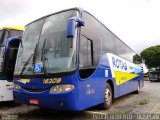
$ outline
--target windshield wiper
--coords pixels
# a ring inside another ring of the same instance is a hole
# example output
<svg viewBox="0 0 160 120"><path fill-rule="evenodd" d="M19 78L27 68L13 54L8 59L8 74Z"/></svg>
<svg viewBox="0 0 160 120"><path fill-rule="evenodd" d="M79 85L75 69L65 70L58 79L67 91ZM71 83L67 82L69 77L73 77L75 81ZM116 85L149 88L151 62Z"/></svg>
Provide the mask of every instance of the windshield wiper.
<svg viewBox="0 0 160 120"><path fill-rule="evenodd" d="M26 68L26 67L29 63L32 57L33 59L32 65L34 65L36 56L36 52L38 45L38 43L37 43L34 51L33 54L32 53L24 64L21 72L20 75L22 75L24 71Z"/></svg>
<svg viewBox="0 0 160 120"><path fill-rule="evenodd" d="M29 64L30 60L33 56L35 54L31 54L30 56L24 64L21 72L20 75L22 75L24 71L25 70L27 65Z"/></svg>

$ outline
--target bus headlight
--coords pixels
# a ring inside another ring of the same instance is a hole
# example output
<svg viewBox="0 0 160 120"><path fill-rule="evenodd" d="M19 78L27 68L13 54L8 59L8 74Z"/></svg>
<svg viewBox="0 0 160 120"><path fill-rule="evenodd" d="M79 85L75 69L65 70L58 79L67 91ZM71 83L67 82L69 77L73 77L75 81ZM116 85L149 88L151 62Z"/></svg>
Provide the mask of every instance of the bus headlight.
<svg viewBox="0 0 160 120"><path fill-rule="evenodd" d="M72 91L74 89L74 85L71 85L67 84L65 85L55 85L50 88L50 93L59 93Z"/></svg>
<svg viewBox="0 0 160 120"><path fill-rule="evenodd" d="M14 89L17 90L21 90L21 88L19 84L15 84L14 82Z"/></svg>

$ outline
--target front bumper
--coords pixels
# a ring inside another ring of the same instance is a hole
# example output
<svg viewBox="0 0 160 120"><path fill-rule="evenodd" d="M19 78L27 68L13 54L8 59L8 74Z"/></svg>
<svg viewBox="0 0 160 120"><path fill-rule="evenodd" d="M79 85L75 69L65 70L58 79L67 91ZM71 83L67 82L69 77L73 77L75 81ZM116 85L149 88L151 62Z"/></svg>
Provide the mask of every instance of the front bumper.
<svg viewBox="0 0 160 120"><path fill-rule="evenodd" d="M43 107L50 108L58 110L74 110L76 111L81 109L78 106L78 100L76 90L71 91L71 92L55 94L51 94L48 90L41 92L29 92L22 89L20 91L16 90L13 90L13 94L15 101L15 102L25 104L30 104L30 99L38 99L39 101L38 107L39 105L39 107Z"/></svg>

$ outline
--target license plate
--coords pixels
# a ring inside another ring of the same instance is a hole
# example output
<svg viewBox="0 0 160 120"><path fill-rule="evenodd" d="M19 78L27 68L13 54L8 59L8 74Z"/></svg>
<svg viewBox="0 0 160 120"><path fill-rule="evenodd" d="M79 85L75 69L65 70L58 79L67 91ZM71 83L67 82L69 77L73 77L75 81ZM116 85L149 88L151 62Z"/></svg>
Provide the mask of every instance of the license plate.
<svg viewBox="0 0 160 120"><path fill-rule="evenodd" d="M39 105L39 100L37 99L30 99L29 103L32 104Z"/></svg>

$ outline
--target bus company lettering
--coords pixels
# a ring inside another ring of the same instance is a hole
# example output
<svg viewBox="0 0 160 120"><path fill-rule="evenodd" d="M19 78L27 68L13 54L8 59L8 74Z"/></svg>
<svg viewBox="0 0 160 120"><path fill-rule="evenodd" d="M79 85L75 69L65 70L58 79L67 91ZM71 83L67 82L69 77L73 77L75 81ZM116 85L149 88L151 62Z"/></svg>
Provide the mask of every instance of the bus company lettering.
<svg viewBox="0 0 160 120"><path fill-rule="evenodd" d="M126 62L123 61L117 58L112 57L112 61L113 67L118 68L123 70L127 70L127 66Z"/></svg>
<svg viewBox="0 0 160 120"><path fill-rule="evenodd" d="M61 78L48 78L50 79L45 79L43 80L43 84L47 84L60 83L61 82Z"/></svg>

